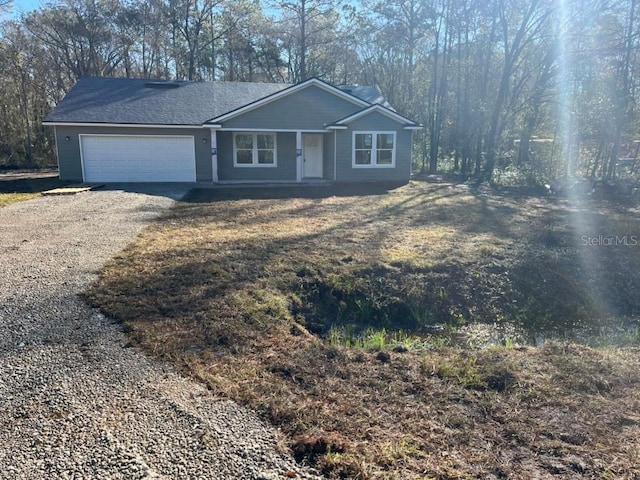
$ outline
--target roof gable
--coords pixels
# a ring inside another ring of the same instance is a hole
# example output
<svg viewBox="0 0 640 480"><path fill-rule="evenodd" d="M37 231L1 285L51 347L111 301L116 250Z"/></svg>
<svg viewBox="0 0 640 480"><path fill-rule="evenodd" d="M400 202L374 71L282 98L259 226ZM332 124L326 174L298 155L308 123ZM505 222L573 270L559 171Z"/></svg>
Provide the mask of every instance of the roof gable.
<svg viewBox="0 0 640 480"><path fill-rule="evenodd" d="M217 117L213 117L203 124L218 124L267 105L275 101L279 100L310 87L316 87L328 92L358 107L364 107L370 105L370 103L337 87L331 85L316 78L312 78L260 99Z"/></svg>
<svg viewBox="0 0 640 480"><path fill-rule="evenodd" d="M378 113L387 117L403 125L405 129L414 129L418 130L422 128L421 125L394 111L379 104L373 104L334 122L330 125L327 125L327 128L334 129L338 129L345 128L350 123L360 118L374 113Z"/></svg>

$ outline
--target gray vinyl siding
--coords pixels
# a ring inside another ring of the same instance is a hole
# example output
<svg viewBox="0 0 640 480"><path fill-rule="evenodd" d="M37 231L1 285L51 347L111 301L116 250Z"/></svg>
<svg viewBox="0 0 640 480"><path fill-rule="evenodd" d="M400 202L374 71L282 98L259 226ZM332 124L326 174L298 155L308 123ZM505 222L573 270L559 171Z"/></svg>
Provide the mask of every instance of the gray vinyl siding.
<svg viewBox="0 0 640 480"><path fill-rule="evenodd" d="M358 110L362 107L315 86L311 86L275 100L263 106L247 112L229 120L222 122L223 128L244 129L313 130L323 130L325 126Z"/></svg>
<svg viewBox="0 0 640 480"><path fill-rule="evenodd" d="M381 114L376 112L351 122L346 130L338 130L336 134L337 170L337 182L409 182L411 173L412 131L403 129L401 124ZM353 131L396 131L396 151L395 168L352 168L353 144Z"/></svg>
<svg viewBox="0 0 640 480"><path fill-rule="evenodd" d="M323 135L324 140L323 145L323 178L327 180L334 180L334 161L335 157L334 140L334 133L330 132Z"/></svg>
<svg viewBox="0 0 640 480"><path fill-rule="evenodd" d="M118 135L172 135L193 136L195 144L196 170L196 180L200 182L212 182L212 171L210 130L202 128L163 128L109 127L96 125L88 127L66 126L55 126L58 155L59 175L62 180L82 181L83 178L79 135L105 134ZM65 140L68 135L69 141Z"/></svg>
<svg viewBox="0 0 640 480"><path fill-rule="evenodd" d="M78 133L78 128L56 126L55 128L59 174L61 180L83 181L83 176ZM69 136L69 141L66 141L66 136Z"/></svg>
<svg viewBox="0 0 640 480"><path fill-rule="evenodd" d="M277 167L235 167L233 156L233 132L227 131L217 131L218 157L218 181L296 181L296 134L287 132L277 133L276 141L277 159Z"/></svg>

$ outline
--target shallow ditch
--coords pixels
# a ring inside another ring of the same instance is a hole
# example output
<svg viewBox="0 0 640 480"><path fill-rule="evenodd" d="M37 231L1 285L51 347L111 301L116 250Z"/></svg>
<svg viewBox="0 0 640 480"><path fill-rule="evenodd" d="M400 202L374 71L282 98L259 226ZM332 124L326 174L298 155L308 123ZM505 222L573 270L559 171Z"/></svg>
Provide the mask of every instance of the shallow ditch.
<svg viewBox="0 0 640 480"><path fill-rule="evenodd" d="M479 347L498 344L522 344L540 346L551 340L574 341L586 344L629 344L640 343L640 316L605 316L589 297L574 285L562 289L560 283L541 281L540 286L527 296L520 290L511 290L498 281L492 283L500 289L500 296L491 288L492 278L475 276L474 283L469 281L470 275L455 268L446 273L437 271L407 272L377 268L350 275L319 277L316 273L300 272L298 276L297 296L292 308L293 316L312 333L339 343L355 345L382 344L390 345L414 342L424 344ZM523 285L530 285L534 279L529 272L527 281L517 280ZM555 276L560 282L566 279L564 272ZM563 301L562 295L569 292L571 297Z"/></svg>

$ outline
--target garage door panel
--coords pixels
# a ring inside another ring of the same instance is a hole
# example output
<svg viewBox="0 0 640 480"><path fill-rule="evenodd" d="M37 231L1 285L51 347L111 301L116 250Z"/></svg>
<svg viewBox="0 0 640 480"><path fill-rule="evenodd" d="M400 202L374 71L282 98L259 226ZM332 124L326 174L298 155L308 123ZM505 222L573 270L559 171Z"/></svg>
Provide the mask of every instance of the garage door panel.
<svg viewBox="0 0 640 480"><path fill-rule="evenodd" d="M194 138L190 136L168 136L162 135L152 136L110 135L82 135L80 138L85 181L90 182L195 182L195 153Z"/></svg>

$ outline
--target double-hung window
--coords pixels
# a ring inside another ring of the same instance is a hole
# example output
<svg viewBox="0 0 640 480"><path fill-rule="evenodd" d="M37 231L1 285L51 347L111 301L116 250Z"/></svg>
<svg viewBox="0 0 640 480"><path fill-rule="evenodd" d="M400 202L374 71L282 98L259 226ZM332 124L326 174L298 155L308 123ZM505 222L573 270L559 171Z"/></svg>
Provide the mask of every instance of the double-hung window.
<svg viewBox="0 0 640 480"><path fill-rule="evenodd" d="M273 167L277 166L276 159L276 133L254 133L248 132L246 133L234 133L234 166L239 167Z"/></svg>
<svg viewBox="0 0 640 480"><path fill-rule="evenodd" d="M395 167L396 142L396 137L395 132L353 132L353 156L352 167L359 168Z"/></svg>

